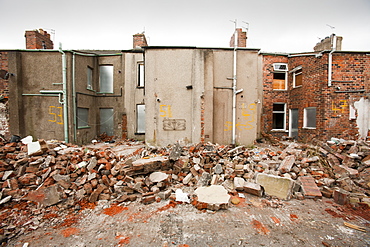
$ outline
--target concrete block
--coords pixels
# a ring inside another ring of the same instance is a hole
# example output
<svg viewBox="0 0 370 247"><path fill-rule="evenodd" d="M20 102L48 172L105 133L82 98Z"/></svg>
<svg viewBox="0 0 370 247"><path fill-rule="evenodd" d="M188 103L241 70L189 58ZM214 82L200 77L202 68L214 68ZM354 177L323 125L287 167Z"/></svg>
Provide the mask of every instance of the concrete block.
<svg viewBox="0 0 370 247"><path fill-rule="evenodd" d="M29 157L30 156L34 155L38 155L42 154L41 146L39 142L37 141L35 142L31 142L27 144L27 149Z"/></svg>
<svg viewBox="0 0 370 247"><path fill-rule="evenodd" d="M161 172L154 172L150 174L149 178L151 182L155 183L163 181L167 179L168 178L168 174Z"/></svg>
<svg viewBox="0 0 370 247"><path fill-rule="evenodd" d="M197 201L202 204L205 204L207 208L208 209L212 210L216 210L229 207L228 206L229 200L230 200L230 196L225 188L221 185L212 185L208 187L201 187L197 188L194 192L197 196Z"/></svg>
<svg viewBox="0 0 370 247"><path fill-rule="evenodd" d="M262 197L263 193L263 188L258 184L250 182L245 182L244 187L243 186L244 191L250 194L256 195L257 196Z"/></svg>
<svg viewBox="0 0 370 247"><path fill-rule="evenodd" d="M239 177L235 177L234 180L234 187L235 189L240 191L244 189L245 180L244 179Z"/></svg>
<svg viewBox="0 0 370 247"><path fill-rule="evenodd" d="M294 182L292 179L271 175L260 173L258 174L257 175L256 182L264 188L265 194L278 197L278 198L286 200L291 198L292 194L292 188L294 184Z"/></svg>

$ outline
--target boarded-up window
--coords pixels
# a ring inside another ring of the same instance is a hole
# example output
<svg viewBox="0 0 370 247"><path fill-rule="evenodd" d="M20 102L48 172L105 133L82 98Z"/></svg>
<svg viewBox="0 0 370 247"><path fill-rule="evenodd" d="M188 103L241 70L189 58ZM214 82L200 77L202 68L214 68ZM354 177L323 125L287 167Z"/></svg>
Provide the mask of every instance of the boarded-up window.
<svg viewBox="0 0 370 247"><path fill-rule="evenodd" d="M282 73L273 73L273 90L285 90L286 88L286 73L284 72Z"/></svg>
<svg viewBox="0 0 370 247"><path fill-rule="evenodd" d="M302 69L300 69L296 70L293 74L293 83L294 87L298 87L302 86Z"/></svg>
<svg viewBox="0 0 370 247"><path fill-rule="evenodd" d="M100 92L103 93L113 93L113 65L100 65L99 68L99 74Z"/></svg>

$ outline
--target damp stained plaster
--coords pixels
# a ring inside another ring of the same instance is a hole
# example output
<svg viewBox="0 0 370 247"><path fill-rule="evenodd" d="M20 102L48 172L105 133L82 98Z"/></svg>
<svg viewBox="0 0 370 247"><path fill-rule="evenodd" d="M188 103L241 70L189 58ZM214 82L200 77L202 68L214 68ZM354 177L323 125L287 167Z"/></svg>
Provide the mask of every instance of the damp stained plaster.
<svg viewBox="0 0 370 247"><path fill-rule="evenodd" d="M357 112L357 116L356 123L358 127L359 134L361 139L363 139L367 137L368 132L370 125L370 100L362 97L359 101L354 102L354 108L355 108Z"/></svg>

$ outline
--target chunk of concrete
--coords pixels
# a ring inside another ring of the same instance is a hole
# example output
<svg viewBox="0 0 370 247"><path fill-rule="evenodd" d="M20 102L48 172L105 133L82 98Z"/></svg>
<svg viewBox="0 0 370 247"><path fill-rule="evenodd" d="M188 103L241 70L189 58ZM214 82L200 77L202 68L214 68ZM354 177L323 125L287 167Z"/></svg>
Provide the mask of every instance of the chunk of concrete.
<svg viewBox="0 0 370 247"><path fill-rule="evenodd" d="M240 191L244 189L245 180L244 179L239 177L235 177L234 180L234 187L235 189Z"/></svg>
<svg viewBox="0 0 370 247"><path fill-rule="evenodd" d="M250 182L245 182L244 187L243 186L244 191L250 194L255 195L261 197L262 197L263 193L263 188L258 184Z"/></svg>
<svg viewBox="0 0 370 247"><path fill-rule="evenodd" d="M188 198L188 194L183 192L181 189L177 189L175 192L176 197L176 201L181 202L183 202L190 203L190 199Z"/></svg>
<svg viewBox="0 0 370 247"><path fill-rule="evenodd" d="M287 200L291 198L292 194L292 190L294 183L295 182L291 179L267 174L266 174L261 173L257 174L256 182L264 188L265 194L278 197L280 199Z"/></svg>
<svg viewBox="0 0 370 247"><path fill-rule="evenodd" d="M41 147L40 143L37 141L35 142L31 142L27 144L27 148L28 154L29 156L36 155L40 155L40 152L42 155Z"/></svg>
<svg viewBox="0 0 370 247"><path fill-rule="evenodd" d="M154 172L150 174L149 178L151 182L156 183L166 180L168 178L168 174L161 172Z"/></svg>
<svg viewBox="0 0 370 247"><path fill-rule="evenodd" d="M197 201L201 204L203 204L202 208L206 208L212 210L216 210L224 208L225 209L228 207L230 196L225 188L221 185L212 185L208 187L201 187L197 188L194 192L197 196L198 197Z"/></svg>

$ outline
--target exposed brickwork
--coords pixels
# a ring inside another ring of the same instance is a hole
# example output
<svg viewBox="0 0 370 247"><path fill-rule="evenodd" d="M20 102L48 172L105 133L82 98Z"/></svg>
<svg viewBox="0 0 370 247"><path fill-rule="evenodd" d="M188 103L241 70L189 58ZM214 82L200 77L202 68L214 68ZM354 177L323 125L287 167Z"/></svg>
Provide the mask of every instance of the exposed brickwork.
<svg viewBox="0 0 370 247"><path fill-rule="evenodd" d="M242 28L238 28L236 29L238 37L237 42L237 47L246 47L247 45L247 32L243 31ZM234 33L231 38L230 41L230 47L234 47L235 37L235 33Z"/></svg>
<svg viewBox="0 0 370 247"><path fill-rule="evenodd" d="M145 33L139 33L134 35L133 36L133 48L142 48L140 47L148 46L146 38L144 34Z"/></svg>
<svg viewBox="0 0 370 247"><path fill-rule="evenodd" d="M327 140L332 137L348 139L358 139L359 135L356 119L350 119L350 105L352 105L362 97L367 98L366 92L370 90L370 57L363 52L337 52L333 53L332 78L332 86L328 88L328 62L329 52L324 52L319 56L311 55L293 56L275 55L263 55L264 105L262 116L262 131L267 134L272 134L276 137L280 137L289 133L271 132L273 119L272 108L272 104L279 102L287 103L286 122L288 130L289 126L289 113L288 109L298 109L298 141L308 141L314 138L322 140ZM302 66L302 86L293 88L293 73L288 74L288 91L280 91L272 90L272 64L277 62L288 62L288 67L290 71L299 66ZM304 107L316 107L316 128L304 128Z"/></svg>
<svg viewBox="0 0 370 247"><path fill-rule="evenodd" d="M50 34L49 34L45 31L43 29L39 29L39 30L26 31L25 33L26 43L26 49L53 49L53 43L50 38Z"/></svg>
<svg viewBox="0 0 370 247"><path fill-rule="evenodd" d="M261 121L262 127L261 125L262 132L268 134L272 134L271 131L273 128L273 121L272 117L273 113L273 103L288 103L288 90L273 90L273 63L288 63L288 57L284 55L264 55L263 58L263 109L261 117ZM281 137L288 134L282 130L278 132L273 132L274 136ZM286 116L286 122L288 119Z"/></svg>
<svg viewBox="0 0 370 247"><path fill-rule="evenodd" d="M3 70L8 71L8 52L0 52L0 70ZM6 97L8 97L9 93L8 84L8 80L3 80L5 79L0 78L0 96L2 95Z"/></svg>
<svg viewBox="0 0 370 247"><path fill-rule="evenodd" d="M0 100L0 134L6 138L7 139L10 137L8 121L9 117L8 104L8 100L7 100L9 95L8 80L7 80L0 78L0 98L4 97L4 99ZM0 70L4 70L8 72L8 52L0 52Z"/></svg>

